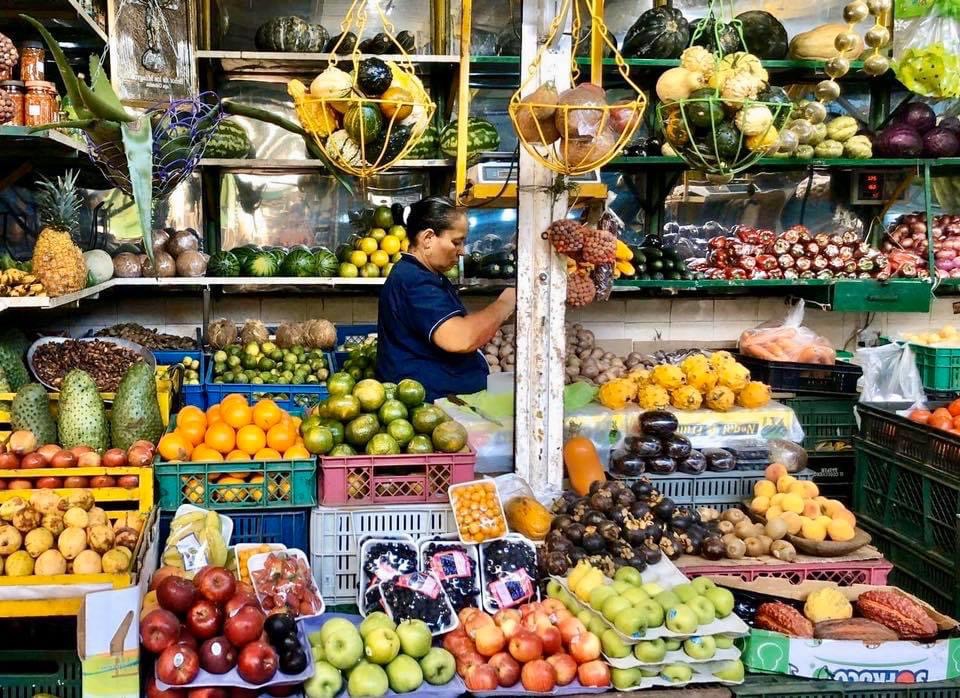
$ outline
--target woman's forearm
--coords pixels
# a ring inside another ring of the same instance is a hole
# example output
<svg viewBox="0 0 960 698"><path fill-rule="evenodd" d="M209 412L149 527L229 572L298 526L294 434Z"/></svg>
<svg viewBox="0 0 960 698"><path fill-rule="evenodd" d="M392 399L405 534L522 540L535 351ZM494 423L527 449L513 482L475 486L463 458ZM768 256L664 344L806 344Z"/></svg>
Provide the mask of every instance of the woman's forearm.
<svg viewBox="0 0 960 698"><path fill-rule="evenodd" d="M454 353L471 353L488 343L494 336L503 323L513 312L515 305L509 297L502 296L482 310L463 316L450 318L436 329L433 336L433 342L443 350Z"/></svg>

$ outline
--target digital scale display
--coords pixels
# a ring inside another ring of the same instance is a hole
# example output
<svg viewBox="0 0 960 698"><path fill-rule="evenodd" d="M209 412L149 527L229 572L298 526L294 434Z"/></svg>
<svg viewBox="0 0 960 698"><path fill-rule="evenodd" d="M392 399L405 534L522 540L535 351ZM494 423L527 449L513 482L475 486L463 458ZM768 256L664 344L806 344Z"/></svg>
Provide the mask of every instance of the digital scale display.
<svg viewBox="0 0 960 698"><path fill-rule="evenodd" d="M866 170L853 173L851 200L851 205L882 205L893 198L901 181L902 175L891 176L891 171L874 171ZM897 196L897 200L905 201L910 187L905 187L901 193Z"/></svg>

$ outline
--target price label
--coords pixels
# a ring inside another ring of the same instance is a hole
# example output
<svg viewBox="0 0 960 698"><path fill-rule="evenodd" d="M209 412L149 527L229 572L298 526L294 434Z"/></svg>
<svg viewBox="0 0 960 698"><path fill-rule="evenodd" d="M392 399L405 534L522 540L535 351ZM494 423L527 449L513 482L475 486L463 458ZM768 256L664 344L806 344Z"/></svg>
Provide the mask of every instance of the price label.
<svg viewBox="0 0 960 698"><path fill-rule="evenodd" d="M406 575L399 576L396 581L396 586L402 588L406 588L419 593L431 599L435 599L441 594L442 590L439 580L431 573L423 572L417 572Z"/></svg>
<svg viewBox="0 0 960 698"><path fill-rule="evenodd" d="M534 596L535 588L533 582L525 570L521 569L503 576L499 579L488 584L488 589L499 608L511 608L521 604Z"/></svg>
<svg viewBox="0 0 960 698"><path fill-rule="evenodd" d="M176 547L180 553L183 560L183 566L186 571L192 571L200 569L208 564L208 560L205 545L201 543L195 534L191 534L176 543Z"/></svg>
<svg viewBox="0 0 960 698"><path fill-rule="evenodd" d="M472 577L472 561L466 553L456 550L450 550L433 555L430 560L430 568L437 578L442 581L447 579L468 577Z"/></svg>

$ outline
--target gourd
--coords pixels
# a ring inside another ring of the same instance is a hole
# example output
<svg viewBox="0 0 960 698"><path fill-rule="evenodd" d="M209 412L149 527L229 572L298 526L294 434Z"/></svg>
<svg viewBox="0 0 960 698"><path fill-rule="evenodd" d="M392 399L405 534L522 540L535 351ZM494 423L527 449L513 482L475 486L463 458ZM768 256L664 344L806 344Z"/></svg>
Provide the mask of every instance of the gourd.
<svg viewBox="0 0 960 698"><path fill-rule="evenodd" d="M815 157L822 159L832 159L842 157L843 153L843 144L835 140L827 139L815 146L814 151Z"/></svg>
<svg viewBox="0 0 960 698"><path fill-rule="evenodd" d="M770 390L768 386L757 381L749 381L741 391L737 397L737 401L740 406L745 408L752 409L762 407L770 401Z"/></svg>
<svg viewBox="0 0 960 698"><path fill-rule="evenodd" d="M808 145L815 147L827 139L827 125L823 123L813 125L812 135L808 140Z"/></svg>
<svg viewBox="0 0 960 698"><path fill-rule="evenodd" d="M660 7L645 11L630 28L625 35L621 53L626 57L649 58L678 58L689 43L691 34L689 23L679 10L668 7Z"/></svg>
<svg viewBox="0 0 960 698"><path fill-rule="evenodd" d="M681 56L681 67L693 73L699 73L708 79L715 72L717 64L717 59L715 55L702 46L691 46L684 50Z"/></svg>
<svg viewBox="0 0 960 698"><path fill-rule="evenodd" d="M804 614L811 622L816 623L824 621L848 619L852 617L853 611L850 601L837 589L831 587L827 587L815 591L809 594L804 605Z"/></svg>
<svg viewBox="0 0 960 698"><path fill-rule="evenodd" d="M805 144L798 146L795 152L795 157L799 159L808 160L813 159L815 152L814 146Z"/></svg>
<svg viewBox="0 0 960 698"><path fill-rule="evenodd" d="M757 93L757 100L766 104L774 114L774 120L773 125L779 129L783 126L791 115L792 109L792 102L786 91L782 87L769 85Z"/></svg>
<svg viewBox="0 0 960 698"><path fill-rule="evenodd" d="M725 55L740 51L744 48L741 42L739 33L734 25L723 23L718 26L712 17L708 18L705 17L695 21L691 28L691 34L696 35L699 31L699 35L694 41L694 46L704 47L712 53L721 53Z"/></svg>
<svg viewBox="0 0 960 698"><path fill-rule="evenodd" d="M505 513L509 527L513 531L521 534L533 540L543 540L549 532L552 521L552 516L548 510L534 498L526 496L518 496L510 499L505 506Z"/></svg>
<svg viewBox="0 0 960 698"><path fill-rule="evenodd" d="M563 449L564 462L572 489L583 497L588 494L591 483L595 481L606 481L606 476L595 447L591 440L582 436L576 436L567 440Z"/></svg>
<svg viewBox="0 0 960 698"><path fill-rule="evenodd" d="M379 137L366 145L367 160L371 162L378 162L383 165L397 159L411 137L411 128L404 126L394 126L388 133L386 129L382 130Z"/></svg>
<svg viewBox="0 0 960 698"><path fill-rule="evenodd" d="M827 138L843 143L848 140L856 134L859 128L859 124L853 117L847 116L842 116L832 119L827 125Z"/></svg>
<svg viewBox="0 0 960 698"><path fill-rule="evenodd" d="M358 103L350 106L344 115L343 124L344 128L353 140L359 143L369 144L380 135L383 124L381 113L375 104Z"/></svg>
<svg viewBox="0 0 960 698"><path fill-rule="evenodd" d="M715 99L715 91L710 88L704 88L691 93L689 101L683 104L682 108L688 121L698 128L710 128L724 121L724 112L723 107L719 100Z"/></svg>
<svg viewBox="0 0 960 698"><path fill-rule="evenodd" d="M710 80L710 86L718 89L722 89L726 81L736 76L745 74L754 78L758 85L758 91L769 79L768 73L756 56L743 52L737 52L725 56L719 61L716 71Z"/></svg>
<svg viewBox="0 0 960 698"><path fill-rule="evenodd" d="M869 159L873 157L872 144L869 138L865 135L855 135L844 143L844 156L853 159Z"/></svg>
<svg viewBox="0 0 960 698"><path fill-rule="evenodd" d="M838 34L848 32L848 26L844 24L826 24L809 31L798 34L790 41L789 52L791 58L803 60L829 60L836 55L835 39ZM843 54L848 58L856 58L862 53L864 45L861 37L855 34L857 38L854 47Z"/></svg>
<svg viewBox="0 0 960 698"><path fill-rule="evenodd" d="M760 134L746 137L745 143L748 149L754 152L760 151L767 152L772 152L778 147L779 141L779 133L776 128L771 126L767 130Z"/></svg>
<svg viewBox="0 0 960 698"><path fill-rule="evenodd" d="M789 49L788 34L782 23L770 13L762 10L755 10L741 13L735 17L740 21L742 34L746 50L759 58L776 60L786 58Z"/></svg>
<svg viewBox="0 0 960 698"><path fill-rule="evenodd" d="M631 400L636 394L636 390L634 384L629 380L624 378L612 380L605 383L599 388L598 398L601 404L610 409L623 409L626 405L627 401Z"/></svg>
<svg viewBox="0 0 960 698"><path fill-rule="evenodd" d="M724 81L721 91L721 95L725 103L728 106L735 108L742 104L744 100L755 99L759 91L761 84L756 78L746 73L738 73Z"/></svg>
<svg viewBox="0 0 960 698"><path fill-rule="evenodd" d="M768 107L764 105L752 105L737 112L735 119L735 124L744 135L751 136L763 135L772 125L773 121L773 116Z"/></svg>
<svg viewBox="0 0 960 698"><path fill-rule="evenodd" d="M353 90L353 80L349 74L335 66L329 66L314 79L310 86L310 94L315 97L329 100L346 99ZM330 101L329 105L342 113L347 110L348 102L342 102Z"/></svg>
<svg viewBox="0 0 960 698"><path fill-rule="evenodd" d="M93 285L101 284L112 278L114 271L113 262L109 254L102 250L95 249L84 252L84 260L88 276L92 279Z"/></svg>
<svg viewBox="0 0 960 698"><path fill-rule="evenodd" d="M318 52L324 49L329 39L329 34L322 25L309 23L299 17L293 16L274 17L259 27L255 36L255 44L258 49L266 51L291 52Z"/></svg>
<svg viewBox="0 0 960 698"><path fill-rule="evenodd" d="M719 156L722 160L734 161L738 158L741 145L741 134L735 126L727 122L716 125L712 133L707 135L707 142L710 154Z"/></svg>
<svg viewBox="0 0 960 698"><path fill-rule="evenodd" d="M664 72L657 81L656 92L661 101L667 102L685 99L694 91L704 87L705 83L703 74L694 72L682 67L675 67Z"/></svg>
<svg viewBox="0 0 960 698"><path fill-rule="evenodd" d="M330 154L334 155L347 164L354 166L359 166L362 162L362 156L359 145L349 134L346 130L341 129L331 134L327 139L325 146L326 151Z"/></svg>

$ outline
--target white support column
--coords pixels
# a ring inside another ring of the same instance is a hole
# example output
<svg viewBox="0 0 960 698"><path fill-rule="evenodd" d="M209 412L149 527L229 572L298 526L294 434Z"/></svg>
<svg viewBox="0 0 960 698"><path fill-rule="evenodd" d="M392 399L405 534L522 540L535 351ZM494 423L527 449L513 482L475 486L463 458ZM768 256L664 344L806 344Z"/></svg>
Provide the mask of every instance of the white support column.
<svg viewBox="0 0 960 698"><path fill-rule="evenodd" d="M564 331L566 284L565 267L541 234L552 221L565 216L567 209L567 195L563 195L555 202L550 190L556 174L539 164L521 147L519 165L519 228L517 273L516 388L515 451L516 472L534 486L547 482L559 485L563 477L562 447L563 439L563 404L565 336ZM521 83L525 78L552 19L556 17L561 4L560 0L523 0L522 24ZM560 92L569 87L570 47L569 37L565 37L559 48L554 46L540 64L540 80L554 80Z"/></svg>

